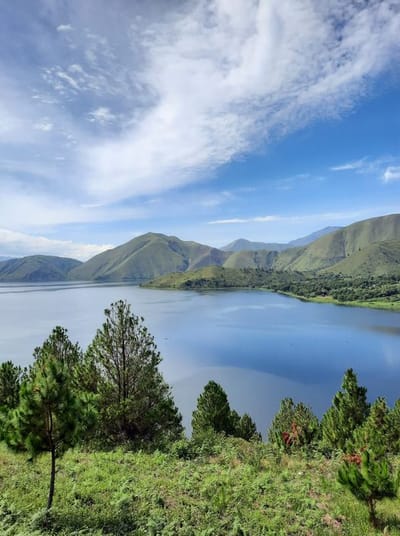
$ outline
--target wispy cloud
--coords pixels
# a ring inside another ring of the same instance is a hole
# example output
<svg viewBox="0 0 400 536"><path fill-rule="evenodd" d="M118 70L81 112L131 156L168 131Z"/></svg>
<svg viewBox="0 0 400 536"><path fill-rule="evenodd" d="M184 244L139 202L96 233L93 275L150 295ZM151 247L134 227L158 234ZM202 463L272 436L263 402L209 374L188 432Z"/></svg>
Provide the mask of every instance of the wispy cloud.
<svg viewBox="0 0 400 536"><path fill-rule="evenodd" d="M57 27L57 31L60 32L69 32L73 30L72 26L69 24L62 24L58 26Z"/></svg>
<svg viewBox="0 0 400 536"><path fill-rule="evenodd" d="M350 162L340 165L331 167L330 170L333 171L343 171L356 170L365 169L367 162L367 158L363 158L358 160Z"/></svg>
<svg viewBox="0 0 400 536"><path fill-rule="evenodd" d="M30 173L21 187L21 169L9 170L6 178L14 205L21 208L12 212L0 198L0 223L8 216L18 226L45 222L96 221L107 209L84 209L83 206L108 205L107 218L139 214L142 196L155 196L211 177L215 169L252 151L270 140L302 127L315 119L340 115L355 106L364 94L370 80L395 64L399 56L400 15L394 3L377 1L361 2L302 0L236 0L195 0L189 4L174 3L168 12L148 10L150 14L137 19L138 3L129 3L121 13L108 2L90 2L73 6L40 0L41 13L51 18L43 25L26 23L23 45L35 60L20 66L10 61L0 70L0 143L34 162L36 153L41 155L42 179L36 173L34 193ZM127 205L117 209L115 204L134 199L139 205L129 211ZM56 168L54 155L63 155L64 161Z"/></svg>
<svg viewBox="0 0 400 536"><path fill-rule="evenodd" d="M400 166L391 166L387 167L383 174L382 179L385 183L396 181L400 180Z"/></svg>
<svg viewBox="0 0 400 536"><path fill-rule="evenodd" d="M277 215L255 216L243 218L220 219L207 222L210 225L242 224L259 223L271 223L276 222L297 224L309 222L325 222L356 221L357 219L366 218L398 211L400 207L393 207L388 209L388 207L378 207L378 208L339 212L329 212L300 215L287 215L283 216Z"/></svg>
<svg viewBox="0 0 400 536"><path fill-rule="evenodd" d="M41 236L31 235L0 228L0 255L5 256L24 256L40 254L45 255L53 255L74 258L80 260L85 260L114 246L111 245L102 245L75 243L71 241L59 240L54 240Z"/></svg>

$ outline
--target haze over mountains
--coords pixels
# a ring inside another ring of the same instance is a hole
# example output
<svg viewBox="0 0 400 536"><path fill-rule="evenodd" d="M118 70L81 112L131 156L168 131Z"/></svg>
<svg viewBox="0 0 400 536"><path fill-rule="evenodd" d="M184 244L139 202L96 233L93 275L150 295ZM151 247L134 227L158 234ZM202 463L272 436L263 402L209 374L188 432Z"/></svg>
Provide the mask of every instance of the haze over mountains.
<svg viewBox="0 0 400 536"><path fill-rule="evenodd" d="M254 248L268 244L239 240L225 247L225 251L190 241L183 241L176 237L157 233L148 233L133 239L126 243L97 255L84 263L71 259L49 256L33 256L0 262L0 282L38 282L72 280L91 281L123 281L137 283L143 282L171 272L184 272L215 265L230 268L258 268L306 272L311 271L326 271L351 275L367 275L400 274L400 213L357 222L344 228L326 228L310 235L286 244L277 244L285 249L252 249L233 251L238 245ZM308 245L298 246L306 241Z"/></svg>
<svg viewBox="0 0 400 536"><path fill-rule="evenodd" d="M255 251L259 250L282 251L294 247L305 246L325 235L340 229L340 227L336 227L330 226L303 237L286 243L275 243L253 242L242 238L234 241L221 248L222 251L236 252L241 251Z"/></svg>

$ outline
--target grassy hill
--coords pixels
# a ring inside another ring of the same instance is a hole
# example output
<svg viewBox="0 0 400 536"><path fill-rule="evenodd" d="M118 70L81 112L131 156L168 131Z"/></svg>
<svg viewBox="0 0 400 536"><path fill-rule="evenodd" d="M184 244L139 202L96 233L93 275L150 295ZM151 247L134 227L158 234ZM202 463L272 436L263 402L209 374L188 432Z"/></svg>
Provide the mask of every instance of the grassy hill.
<svg viewBox="0 0 400 536"><path fill-rule="evenodd" d="M284 255L280 257L278 262L274 267L281 269L288 269L302 271L320 270L331 267L374 243L392 240L400 240L400 214L392 215L374 218L355 223L349 226L327 235L319 239L308 246L295 258L285 259ZM357 269L363 271L362 267L359 263L355 263ZM345 268L349 271L349 263ZM353 273L357 273L354 269Z"/></svg>
<svg viewBox="0 0 400 536"><path fill-rule="evenodd" d="M189 241L183 241L175 237L152 233L147 233L111 250L99 254L70 272L69 278L77 280L120 281L131 281L138 282L148 280L161 275L172 272L183 272L187 270L193 270L205 266L223 264L229 254L208 246Z"/></svg>
<svg viewBox="0 0 400 536"><path fill-rule="evenodd" d="M273 251L262 250L258 251L242 251L236 252L231 254L225 262L223 267L230 268L260 268L269 269L273 267L274 263L278 256L278 251Z"/></svg>
<svg viewBox="0 0 400 536"><path fill-rule="evenodd" d="M0 532L5 535L40 536L55 534L62 536L80 535L95 536L143 536L147 535L184 536L212 535L227 536L262 536L266 535L327 536L337 535L374 536L383 533L370 527L366 508L361 506L353 496L338 484L336 474L341 460L274 453L266 444L223 438L210 453L205 449L203 455L194 459L179 458L179 446L168 453L125 452L121 450L102 452L69 451L59 462L54 506L50 517L46 522L42 509L47 496L49 458L46 454L33 463L27 463L27 455L11 453L0 445ZM378 515L386 527L385 534L400 536L400 519L398 500L381 502L378 506Z"/></svg>
<svg viewBox="0 0 400 536"><path fill-rule="evenodd" d="M326 272L337 273L341 273L347 275L360 274L377 276L395 274L400 275L400 240L391 240L374 243L358 251L331 267L325 270Z"/></svg>
<svg viewBox="0 0 400 536"><path fill-rule="evenodd" d="M60 281L66 280L68 272L82 263L74 259L53 256L35 255L0 262L0 282L37 282Z"/></svg>

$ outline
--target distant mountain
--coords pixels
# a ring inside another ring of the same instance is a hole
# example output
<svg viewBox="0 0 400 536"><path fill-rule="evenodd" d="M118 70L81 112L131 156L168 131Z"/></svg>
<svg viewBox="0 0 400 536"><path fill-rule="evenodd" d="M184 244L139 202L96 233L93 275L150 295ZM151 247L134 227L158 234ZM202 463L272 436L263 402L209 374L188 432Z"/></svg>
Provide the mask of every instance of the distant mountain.
<svg viewBox="0 0 400 536"><path fill-rule="evenodd" d="M226 268L232 268L236 269L243 268L257 268L272 269L279 255L278 251L261 250L259 251L240 251L232 253L228 258L223 265Z"/></svg>
<svg viewBox="0 0 400 536"><path fill-rule="evenodd" d="M290 246L285 243L274 243L254 242L241 238L226 245L221 248L222 251L230 252L251 251L265 250L274 251L281 251L288 248Z"/></svg>
<svg viewBox="0 0 400 536"><path fill-rule="evenodd" d="M183 241L175 237L154 233L147 233L113 249L104 252L94 257L70 272L69 278L77 280L122 281L142 282L172 272L183 272L211 265L222 265L229 254L217 249L191 241Z"/></svg>
<svg viewBox="0 0 400 536"><path fill-rule="evenodd" d="M14 259L0 262L0 282L38 282L61 281L65 281L70 270L80 265L80 261L73 259L53 256L37 255Z"/></svg>
<svg viewBox="0 0 400 536"><path fill-rule="evenodd" d="M12 259L14 257L6 256L0 256L0 262Z"/></svg>
<svg viewBox="0 0 400 536"><path fill-rule="evenodd" d="M222 251L234 252L245 251L267 250L272 251L283 251L290 248L307 245L321 237L341 229L341 227L334 227L330 226L305 236L291 241L287 243L275 243L253 242L242 238L236 240L221 248Z"/></svg>

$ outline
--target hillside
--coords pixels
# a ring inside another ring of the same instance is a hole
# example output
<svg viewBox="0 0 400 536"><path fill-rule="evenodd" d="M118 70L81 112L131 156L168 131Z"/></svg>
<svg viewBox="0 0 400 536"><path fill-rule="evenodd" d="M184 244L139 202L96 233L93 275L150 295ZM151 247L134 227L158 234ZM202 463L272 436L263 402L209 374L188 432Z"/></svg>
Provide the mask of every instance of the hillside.
<svg viewBox="0 0 400 536"><path fill-rule="evenodd" d="M280 256L274 267L281 269L286 269L302 271L314 271L329 268L359 252L374 243L392 240L400 240L400 214L392 215L374 218L355 223L323 237L317 240L308 246L294 258L285 258L286 251ZM359 273L363 272L362 264L356 262L352 273ZM351 263L347 263L344 268L349 270Z"/></svg>
<svg viewBox="0 0 400 536"><path fill-rule="evenodd" d="M340 273L350 276L356 274L360 274L377 276L382 275L400 275L400 239L374 243L358 251L331 267L326 269L325 272Z"/></svg>
<svg viewBox="0 0 400 536"><path fill-rule="evenodd" d="M61 281L66 280L68 273L74 268L80 265L80 261L73 259L53 256L35 255L0 262L0 282L38 282Z"/></svg>
<svg viewBox="0 0 400 536"><path fill-rule="evenodd" d="M241 251L232 253L224 263L224 267L237 269L242 268L261 268L268 269L272 268L279 254L277 251L259 250L261 251Z"/></svg>
<svg viewBox="0 0 400 536"><path fill-rule="evenodd" d="M141 535L187 535L254 536L271 535L324 536L335 535L374 536L382 533L369 525L367 509L337 482L337 471L342 460L275 453L265 444L224 438L215 447L203 450L203 455L194 459L186 459L180 454L179 443L172 453L129 452L122 450L97 452L75 450L68 452L58 462L59 467L53 510L47 521L42 511L48 488L48 455L41 456L34 464L27 462L27 455L13 453L0 446L0 463L1 467L0 492L3 498L0 507L0 532L6 535L112 535L126 536ZM379 516L390 529L390 535L400 535L398 502L385 501L378 505Z"/></svg>
<svg viewBox="0 0 400 536"><path fill-rule="evenodd" d="M124 281L141 282L171 272L183 272L187 270L194 270L206 266L223 264L229 254L208 246L189 241L183 241L175 237L152 233L147 233L111 250L99 254L69 273L70 279L81 280L114 281Z"/></svg>
<svg viewBox="0 0 400 536"><path fill-rule="evenodd" d="M327 227L313 233L286 243L275 243L253 242L242 238L236 240L221 248L222 251L234 252L245 251L256 251L260 250L283 251L289 248L298 247L307 245L321 237L340 229L340 227Z"/></svg>

